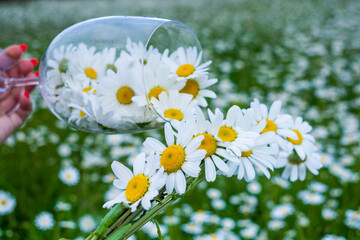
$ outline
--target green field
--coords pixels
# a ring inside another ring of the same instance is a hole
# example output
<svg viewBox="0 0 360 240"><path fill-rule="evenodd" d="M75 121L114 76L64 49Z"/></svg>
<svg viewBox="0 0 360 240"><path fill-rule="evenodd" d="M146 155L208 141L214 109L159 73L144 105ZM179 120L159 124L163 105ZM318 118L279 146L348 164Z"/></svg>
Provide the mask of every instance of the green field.
<svg viewBox="0 0 360 240"><path fill-rule="evenodd" d="M219 1L205 0L176 2L163 0L145 1L135 0L79 1L56 1L0 2L0 49L12 44L28 43L27 57L40 58L53 38L64 29L78 22L95 17L114 15L124 15L158 17L181 21L194 30L202 45L207 60L213 60L209 73L220 80L213 89L219 96L209 104L211 109L217 107L226 110L234 103L246 109L255 97L268 106L279 98L282 102L282 111L295 116L301 116L313 126L312 135L316 138L324 165L317 177L308 172L305 182L280 181L281 170L275 170L270 180L263 176L250 183L220 176L212 183L203 183L156 218L161 225L163 239L302 239L306 240L331 239L331 234L350 240L360 239L360 144L360 2L356 0L350 1L321 0L317 1L276 0L272 1L229 0ZM11 193L16 200L16 205L13 211L0 217L0 239L85 239L92 222L98 223L108 210L102 208L111 185L107 179L112 172L110 166L113 160L127 162L135 154L140 152L145 138L151 136L162 139L163 129L140 134L112 136L89 134L70 129L52 115L36 90L31 95L34 105L34 111L24 126L14 133L0 148L0 190ZM66 166L73 166L79 171L80 181L71 187L59 179L59 171ZM48 230L41 230L35 223L35 217L42 212L49 212L53 217L55 225ZM136 234L137 239L158 239L155 226L147 226ZM277 206L285 204L293 211L276 221L271 213ZM306 202L301 194L305 190L315 194L319 201ZM349 217L349 210L358 211L354 218ZM86 223L80 219L89 214L91 220ZM66 203L66 207L59 209L59 201Z"/></svg>

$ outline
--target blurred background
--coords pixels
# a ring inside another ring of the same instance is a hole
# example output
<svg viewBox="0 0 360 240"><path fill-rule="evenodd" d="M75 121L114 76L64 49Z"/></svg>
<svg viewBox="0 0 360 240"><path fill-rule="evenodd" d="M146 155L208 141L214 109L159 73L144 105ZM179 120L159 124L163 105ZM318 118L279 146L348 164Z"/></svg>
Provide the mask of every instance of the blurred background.
<svg viewBox="0 0 360 240"><path fill-rule="evenodd" d="M60 32L73 24L90 18L112 15L125 15L157 17L181 21L194 30L203 46L206 60L212 60L210 74L220 80L213 89L219 97L210 103L211 110L217 107L225 110L233 104L246 108L255 97L269 106L275 100L282 99L284 113L302 117L313 126L312 135L316 138L322 153L323 168L317 177L308 172L306 181L291 183L280 178L281 170L275 171L269 181L264 175L249 183L232 178L218 177L215 183L200 185L198 189L188 194L158 217L164 239L360 239L360 211L359 179L360 133L359 129L360 97L360 1L321 0L317 1L275 0L226 0L220 1L198 0L168 1L162 0L144 1L138 0L126 1L114 0L94 1L0 1L0 49L12 44L27 43L28 47L25 57L41 58L51 40ZM132 135L98 135L82 133L71 129L55 118L47 108L36 89L31 95L34 106L34 112L23 127L14 133L0 148L0 202L5 206L0 206L0 239L84 239L96 226L107 211L102 208L103 203L117 194L111 183L114 178L110 166L113 160L131 163L133 156L141 151L142 143L147 136L163 139L161 130ZM157 239L156 227L148 223L133 239Z"/></svg>

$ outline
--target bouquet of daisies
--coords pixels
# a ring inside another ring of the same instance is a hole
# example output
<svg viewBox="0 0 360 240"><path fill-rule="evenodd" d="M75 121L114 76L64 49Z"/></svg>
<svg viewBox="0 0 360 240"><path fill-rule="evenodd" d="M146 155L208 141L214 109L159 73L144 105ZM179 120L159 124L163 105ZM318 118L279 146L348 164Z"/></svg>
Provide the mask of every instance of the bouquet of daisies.
<svg viewBox="0 0 360 240"><path fill-rule="evenodd" d="M277 168L285 168L281 176L292 181L305 180L307 169L315 175L322 166L314 139L310 134L311 126L300 117L294 118L290 115L281 113L281 101L275 101L269 108L255 99L247 110L236 106L231 106L225 115L221 110L200 109L207 106L206 98L216 98L215 93L207 88L216 83L217 79L208 79L208 67L212 62L202 63L202 52L194 47L180 48L171 53L167 50L162 53L154 47L145 48L142 42L136 43L128 40L125 50L107 49L97 52L95 47L86 46L85 44L64 46L54 52L53 59L48 60L49 69L47 86L50 94L49 98L58 113L76 127L101 132L134 129L144 130L164 125L165 143L153 138L147 138L143 144L144 149L135 159L132 170L115 160L111 166L116 178L112 184L121 191L118 196L104 204L104 208L111 208L98 227L87 239L125 239L129 237L168 206L203 181L214 182L218 174L228 177L236 176L238 180L252 181L259 173L270 179L270 172ZM153 114L153 108L158 115Z"/></svg>
<svg viewBox="0 0 360 240"><path fill-rule="evenodd" d="M47 60L48 69L46 73L46 89L47 97L58 115L69 122L74 127L92 132L127 132L142 131L163 126L164 119L174 119L181 120L192 113L193 108L198 105L206 107L207 103L205 98L215 98L216 94L206 88L216 83L218 79L209 79L207 72L210 62L202 63L202 52L193 47L185 48L180 48L171 53L167 50L161 53L158 49L151 46L147 49L142 42L135 43L128 39L125 48L121 51L114 48L106 48L98 52L94 46L86 46L83 42L76 46L72 45L62 46L58 49L54 50L53 57Z"/></svg>

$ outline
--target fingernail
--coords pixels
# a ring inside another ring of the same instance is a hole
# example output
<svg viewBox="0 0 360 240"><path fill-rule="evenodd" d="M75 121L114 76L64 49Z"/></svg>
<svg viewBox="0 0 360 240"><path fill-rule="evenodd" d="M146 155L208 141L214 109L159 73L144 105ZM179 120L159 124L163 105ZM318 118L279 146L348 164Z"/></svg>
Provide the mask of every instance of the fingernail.
<svg viewBox="0 0 360 240"><path fill-rule="evenodd" d="M27 44L20 44L19 46L22 50L24 53L27 49Z"/></svg>
<svg viewBox="0 0 360 240"><path fill-rule="evenodd" d="M30 58L30 62L35 66L38 64L38 60L36 58L32 58L31 60Z"/></svg>
<svg viewBox="0 0 360 240"><path fill-rule="evenodd" d="M30 95L28 91L26 91L25 90L24 95L27 99L30 99Z"/></svg>
<svg viewBox="0 0 360 240"><path fill-rule="evenodd" d="M34 73L38 78L39 76L39 71L37 71L35 72Z"/></svg>

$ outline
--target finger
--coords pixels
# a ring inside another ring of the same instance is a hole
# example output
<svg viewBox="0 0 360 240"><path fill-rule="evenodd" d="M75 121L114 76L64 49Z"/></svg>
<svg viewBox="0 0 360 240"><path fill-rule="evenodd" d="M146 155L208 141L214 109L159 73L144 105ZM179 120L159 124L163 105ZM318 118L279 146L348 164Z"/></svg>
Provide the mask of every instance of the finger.
<svg viewBox="0 0 360 240"><path fill-rule="evenodd" d="M7 71L8 76L10 77L17 78L22 77L28 75L32 70L33 72L34 67L38 64L38 60L35 58L31 59L25 59L21 60L14 66Z"/></svg>
<svg viewBox="0 0 360 240"><path fill-rule="evenodd" d="M23 89L22 87L17 87L12 89L10 94L7 98L0 102L0 116L5 115L12 111L17 105L19 101L21 93L22 93Z"/></svg>
<svg viewBox="0 0 360 240"><path fill-rule="evenodd" d="M13 65L19 60L22 55L26 50L27 49L27 45L25 44L21 44L19 45L14 45L7 47L4 51L0 53L0 69L6 70L7 69Z"/></svg>
<svg viewBox="0 0 360 240"><path fill-rule="evenodd" d="M30 114L32 110L32 105L30 99L29 93L25 91L25 92L20 98L20 105L18 109L12 114L10 116L6 116L0 117L0 127L2 128L0 132L0 144L4 142L17 128L21 126L26 119Z"/></svg>

